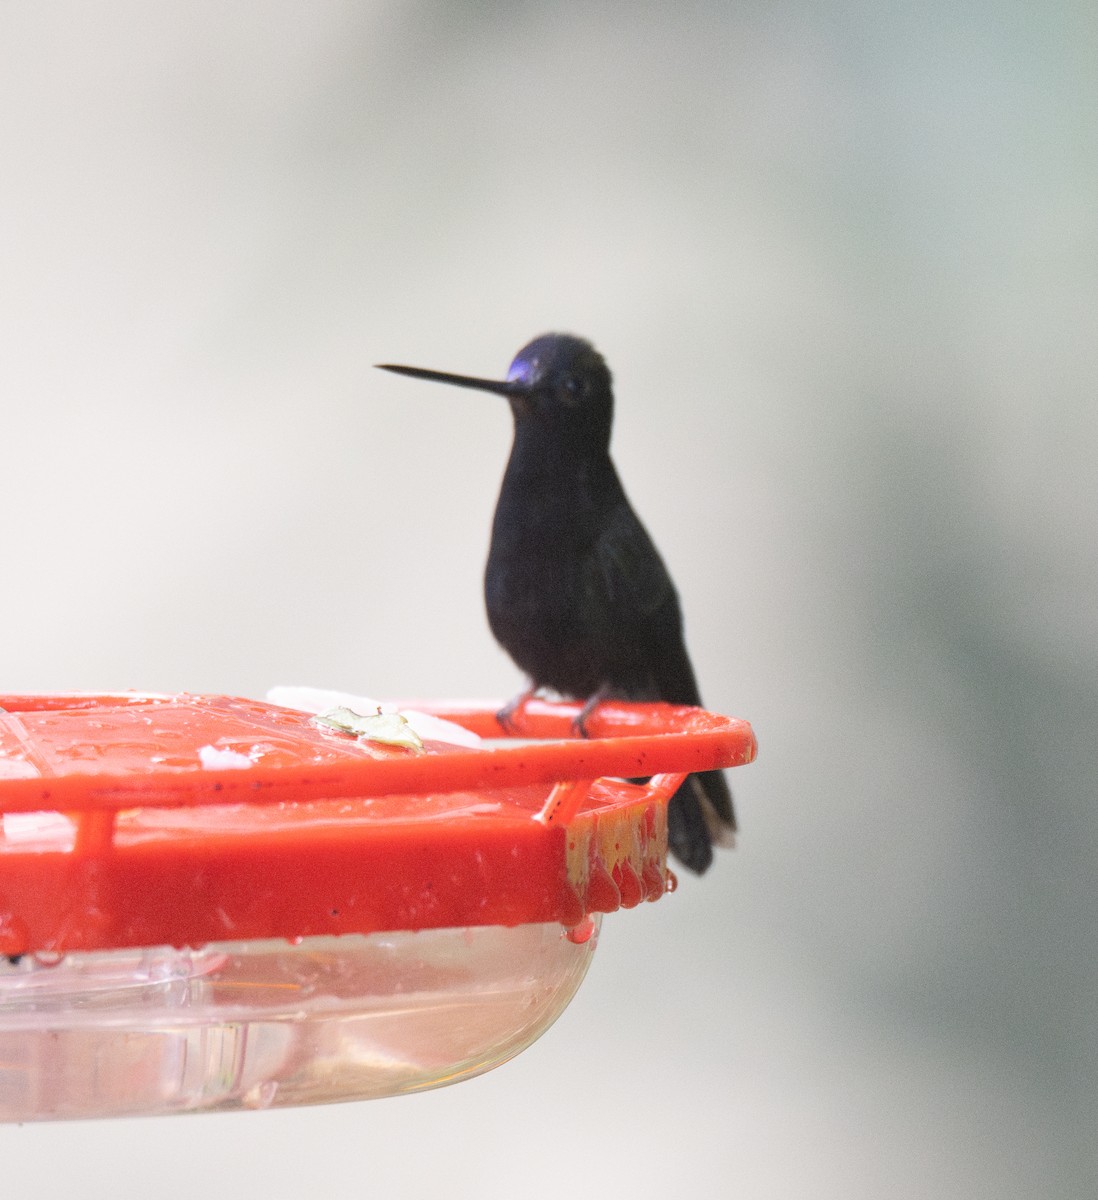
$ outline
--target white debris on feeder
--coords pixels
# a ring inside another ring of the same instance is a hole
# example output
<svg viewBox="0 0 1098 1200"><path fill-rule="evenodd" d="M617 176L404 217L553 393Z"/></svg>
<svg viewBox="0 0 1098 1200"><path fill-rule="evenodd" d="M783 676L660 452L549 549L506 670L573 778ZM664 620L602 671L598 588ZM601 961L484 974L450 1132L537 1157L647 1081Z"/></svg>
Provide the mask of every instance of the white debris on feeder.
<svg viewBox="0 0 1098 1200"><path fill-rule="evenodd" d="M314 714L326 712L337 707L345 707L356 713L366 712L397 713L396 705L383 704L364 696L328 689L294 686L279 686L269 689L265 697L270 703ZM453 722L430 714L408 709L400 709L400 714L421 739L474 748L480 745L482 740L478 735Z"/></svg>
<svg viewBox="0 0 1098 1200"><path fill-rule="evenodd" d="M340 706L326 712L313 716L313 723L354 735L361 740L398 746L417 752L424 752L423 742L405 718L398 713L384 713L379 710L372 714L360 714L345 706Z"/></svg>
<svg viewBox="0 0 1098 1200"><path fill-rule="evenodd" d="M218 747L211 745L203 745L197 752L203 768L207 770L219 770L246 769L252 766L254 760L248 755L231 749Z"/></svg>

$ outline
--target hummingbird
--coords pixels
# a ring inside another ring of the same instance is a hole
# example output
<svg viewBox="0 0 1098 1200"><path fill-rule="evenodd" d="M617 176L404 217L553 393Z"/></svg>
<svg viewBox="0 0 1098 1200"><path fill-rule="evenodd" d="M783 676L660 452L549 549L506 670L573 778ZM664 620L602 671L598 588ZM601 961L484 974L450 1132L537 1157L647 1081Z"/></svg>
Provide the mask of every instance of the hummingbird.
<svg viewBox="0 0 1098 1200"><path fill-rule="evenodd" d="M523 700L543 688L583 702L576 731L586 734L585 721L601 700L662 701L700 707L702 702L684 639L682 614L676 589L655 545L628 500L610 455L613 402L612 379L605 361L590 342L574 335L551 333L536 337L517 353L504 380L485 379L402 365L378 364L379 368L403 375L497 394L509 401L515 434L495 512L483 585L491 633L530 680L530 686L498 715L504 725ZM668 848L685 867L700 874L711 865L713 844L732 844L736 827L731 794L722 771L712 770L689 775L668 803Z"/></svg>

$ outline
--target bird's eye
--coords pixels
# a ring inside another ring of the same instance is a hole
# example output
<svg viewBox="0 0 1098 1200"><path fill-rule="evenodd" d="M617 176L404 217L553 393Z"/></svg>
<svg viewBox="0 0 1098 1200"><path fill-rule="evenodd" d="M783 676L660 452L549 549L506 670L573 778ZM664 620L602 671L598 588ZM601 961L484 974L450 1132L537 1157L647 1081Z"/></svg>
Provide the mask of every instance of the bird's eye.
<svg viewBox="0 0 1098 1200"><path fill-rule="evenodd" d="M565 403L574 404L580 400L582 395L582 388L579 380L573 376L565 376L562 381L563 397Z"/></svg>

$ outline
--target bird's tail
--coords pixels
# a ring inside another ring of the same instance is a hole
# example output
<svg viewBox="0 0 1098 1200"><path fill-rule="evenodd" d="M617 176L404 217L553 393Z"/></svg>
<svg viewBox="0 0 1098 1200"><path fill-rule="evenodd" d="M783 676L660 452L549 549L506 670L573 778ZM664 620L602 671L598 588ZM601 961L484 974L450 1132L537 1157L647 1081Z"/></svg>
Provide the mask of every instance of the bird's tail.
<svg viewBox="0 0 1098 1200"><path fill-rule="evenodd" d="M733 845L736 825L732 796L723 772L718 769L689 775L669 802L668 813L668 830L669 850L686 868L699 874L704 872L712 862L714 845Z"/></svg>

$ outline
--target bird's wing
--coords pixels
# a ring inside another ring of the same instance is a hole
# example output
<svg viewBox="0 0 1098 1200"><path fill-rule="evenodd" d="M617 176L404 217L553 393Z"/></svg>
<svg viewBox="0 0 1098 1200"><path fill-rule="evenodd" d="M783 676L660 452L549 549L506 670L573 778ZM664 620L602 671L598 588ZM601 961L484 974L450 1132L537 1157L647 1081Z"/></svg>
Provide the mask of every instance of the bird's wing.
<svg viewBox="0 0 1098 1200"><path fill-rule="evenodd" d="M611 677L605 681L609 689L625 697L640 700L663 700L674 703L701 705L701 699L683 637L681 609L673 582L651 538L623 496L601 523L595 545L585 559L586 610L606 615L607 626L602 632L603 644L612 647Z"/></svg>
<svg viewBox="0 0 1098 1200"><path fill-rule="evenodd" d="M584 559L584 608L590 613L597 613L602 624L597 643L606 650L604 687L611 693L635 700L665 700L681 703L699 703L696 686L683 641L681 612L676 590L654 543L624 498L601 521L596 541Z"/></svg>
<svg viewBox="0 0 1098 1200"><path fill-rule="evenodd" d="M672 606L677 616L678 601L671 579L652 540L624 497L601 524L592 552L586 560L585 590L601 601L601 609L623 619L651 617Z"/></svg>
<svg viewBox="0 0 1098 1200"><path fill-rule="evenodd" d="M610 649L611 677L603 682L610 692L635 700L659 700L700 706L702 702L683 637L681 613L675 587L649 535L623 497L600 527L595 546L586 560L584 584L589 611L606 614L610 624L603 632L604 642ZM690 869L702 873L712 861L712 843L731 844L736 826L732 797L722 771L714 770L688 776L672 800L668 812L670 850Z"/></svg>

